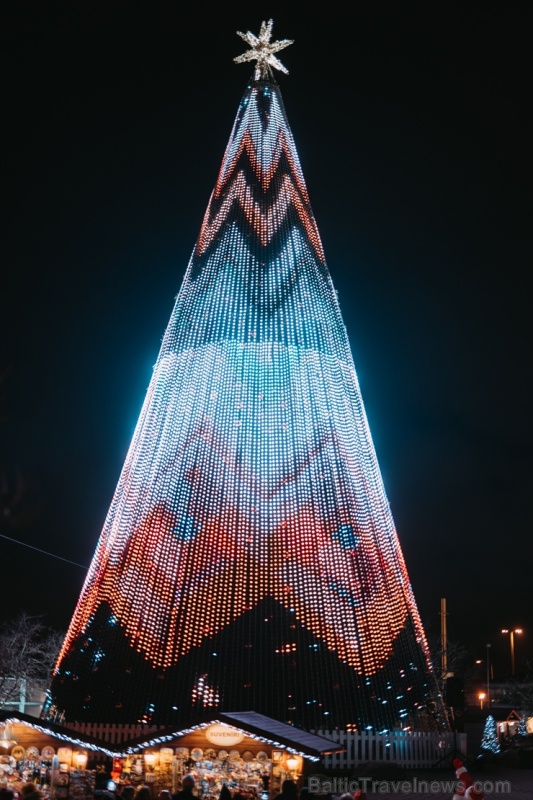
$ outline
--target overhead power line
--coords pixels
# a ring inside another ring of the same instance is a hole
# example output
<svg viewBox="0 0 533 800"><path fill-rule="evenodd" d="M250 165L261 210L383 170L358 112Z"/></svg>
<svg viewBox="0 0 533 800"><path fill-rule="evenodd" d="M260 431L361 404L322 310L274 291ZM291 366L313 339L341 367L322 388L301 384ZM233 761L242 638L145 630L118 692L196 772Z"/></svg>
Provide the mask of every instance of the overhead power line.
<svg viewBox="0 0 533 800"><path fill-rule="evenodd" d="M73 565L87 570L89 568L85 565L82 565L78 563L49 552L31 545L25 542L20 541L0 533L0 537L28 548L44 554L50 557L58 559Z"/></svg>

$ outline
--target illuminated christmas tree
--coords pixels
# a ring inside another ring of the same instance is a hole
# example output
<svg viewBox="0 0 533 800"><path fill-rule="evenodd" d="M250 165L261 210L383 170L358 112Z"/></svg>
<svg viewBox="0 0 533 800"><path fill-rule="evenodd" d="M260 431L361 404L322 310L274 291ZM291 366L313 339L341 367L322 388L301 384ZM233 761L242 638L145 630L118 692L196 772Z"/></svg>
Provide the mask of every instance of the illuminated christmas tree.
<svg viewBox="0 0 533 800"><path fill-rule="evenodd" d="M497 754L500 752L500 747L498 739L497 726L495 719L492 715L489 715L486 720L482 737L481 746L482 750Z"/></svg>
<svg viewBox="0 0 533 800"><path fill-rule="evenodd" d="M353 726L376 729L445 725L441 700L430 665L428 650L376 458L347 337L273 67L287 71L274 54L292 42L271 42L272 21L262 24L260 35L239 34L251 47L236 62L256 60L255 71L242 98L212 196L166 332L116 491L56 667L43 716L58 720L173 723L223 710L252 710L305 727Z"/></svg>

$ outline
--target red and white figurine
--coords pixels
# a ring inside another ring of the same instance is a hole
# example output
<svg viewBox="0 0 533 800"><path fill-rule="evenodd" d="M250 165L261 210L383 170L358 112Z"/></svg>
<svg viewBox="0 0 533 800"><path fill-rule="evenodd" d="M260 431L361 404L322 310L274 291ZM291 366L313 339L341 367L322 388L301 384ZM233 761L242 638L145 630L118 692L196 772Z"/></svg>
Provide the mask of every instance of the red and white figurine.
<svg viewBox="0 0 533 800"><path fill-rule="evenodd" d="M454 759L453 764L456 776L459 782L455 790L452 800L484 800L484 793L477 788L472 777L460 759Z"/></svg>

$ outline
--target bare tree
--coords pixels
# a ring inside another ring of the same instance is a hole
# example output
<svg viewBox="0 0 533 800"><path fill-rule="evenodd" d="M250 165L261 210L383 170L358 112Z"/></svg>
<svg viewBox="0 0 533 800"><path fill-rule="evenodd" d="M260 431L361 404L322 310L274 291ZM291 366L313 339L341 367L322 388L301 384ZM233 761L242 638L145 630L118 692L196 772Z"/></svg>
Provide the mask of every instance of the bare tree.
<svg viewBox="0 0 533 800"><path fill-rule="evenodd" d="M448 640L446 648L446 656L445 660L447 673L453 675L461 677L467 684L472 678L475 671L472 666L473 662L473 657L468 647L454 640ZM426 629L426 636L429 648L433 668L440 685L444 685L447 676L443 674L443 657L442 642L439 634Z"/></svg>
<svg viewBox="0 0 533 800"><path fill-rule="evenodd" d="M50 681L52 670L63 640L64 634L47 627L40 617L31 616L23 612L19 616L0 626L0 708L6 705L18 704L21 697L32 697L46 689Z"/></svg>
<svg viewBox="0 0 533 800"><path fill-rule="evenodd" d="M528 716L533 715L533 664L528 663L526 674L519 680L514 679L510 683L508 691L508 697L510 702L519 710Z"/></svg>

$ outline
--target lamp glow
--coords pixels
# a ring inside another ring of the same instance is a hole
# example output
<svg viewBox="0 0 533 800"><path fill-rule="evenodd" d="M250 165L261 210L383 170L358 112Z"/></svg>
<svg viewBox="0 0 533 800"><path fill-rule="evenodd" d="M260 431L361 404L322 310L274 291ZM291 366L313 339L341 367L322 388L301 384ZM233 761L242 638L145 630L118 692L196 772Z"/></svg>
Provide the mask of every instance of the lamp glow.
<svg viewBox="0 0 533 800"><path fill-rule="evenodd" d="M291 756L286 759L286 764L288 768L291 773L295 773L297 771L299 764L300 763L298 758L294 756Z"/></svg>
<svg viewBox="0 0 533 800"><path fill-rule="evenodd" d="M75 752L73 755L73 760L75 765L77 769L81 771L85 770L87 763L88 757L87 753L83 752Z"/></svg>
<svg viewBox="0 0 533 800"><path fill-rule="evenodd" d="M511 673L514 677L515 673L515 634L520 635L524 632L522 628L507 629L507 628L501 630L502 634L508 634L510 643L511 665Z"/></svg>
<svg viewBox="0 0 533 800"><path fill-rule="evenodd" d="M18 741L16 737L13 733L11 727L6 723L1 725L0 726L0 747L6 750L18 744Z"/></svg>

